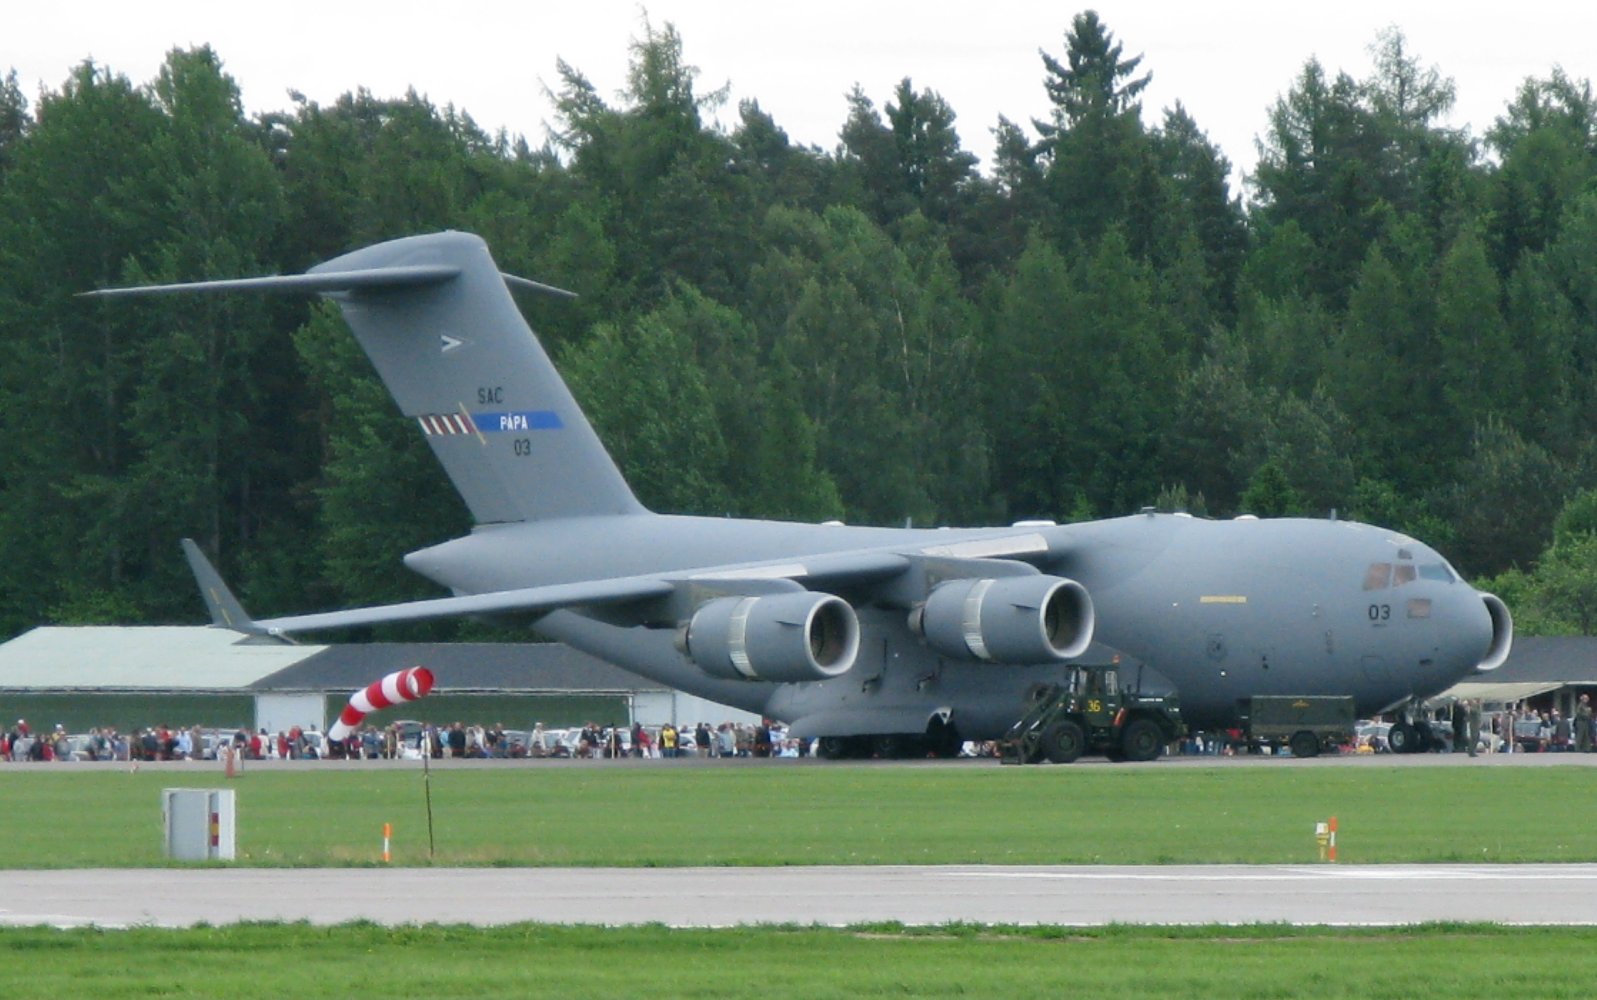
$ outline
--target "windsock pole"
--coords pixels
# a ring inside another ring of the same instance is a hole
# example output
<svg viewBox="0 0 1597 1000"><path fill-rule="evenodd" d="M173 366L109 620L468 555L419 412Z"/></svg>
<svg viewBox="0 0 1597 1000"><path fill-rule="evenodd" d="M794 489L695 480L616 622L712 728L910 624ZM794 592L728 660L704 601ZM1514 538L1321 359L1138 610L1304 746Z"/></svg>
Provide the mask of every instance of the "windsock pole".
<svg viewBox="0 0 1597 1000"><path fill-rule="evenodd" d="M435 852L433 813L430 791L430 748L424 747L422 757L424 764L424 779L426 808L428 823L429 847L429 860L433 859Z"/></svg>

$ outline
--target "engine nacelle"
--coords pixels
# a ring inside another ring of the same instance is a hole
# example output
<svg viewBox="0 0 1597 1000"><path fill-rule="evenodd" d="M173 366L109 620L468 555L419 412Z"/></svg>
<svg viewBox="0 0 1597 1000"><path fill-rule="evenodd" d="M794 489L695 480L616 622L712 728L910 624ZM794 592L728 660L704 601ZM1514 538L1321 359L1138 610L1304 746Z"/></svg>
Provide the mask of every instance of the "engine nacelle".
<svg viewBox="0 0 1597 1000"><path fill-rule="evenodd" d="M1511 651L1513 638L1513 624L1512 617L1506 604L1495 595L1482 592L1481 596L1486 606L1492 626L1492 638L1488 649L1476 669L1481 672L1495 670L1506 661Z"/></svg>
<svg viewBox="0 0 1597 1000"><path fill-rule="evenodd" d="M1028 575L990 579L960 579L938 585L911 617L911 625L936 652L951 658L1017 665L1062 661L1082 654L1092 641L1095 619L1093 604L1087 590L1076 581L1048 575Z"/></svg>
<svg viewBox="0 0 1597 1000"><path fill-rule="evenodd" d="M851 604L836 596L806 591L802 592L719 598L700 606L684 628L682 639L683 651L706 673L726 679L795 682L824 680L847 672L855 661L861 640L857 615Z"/></svg>

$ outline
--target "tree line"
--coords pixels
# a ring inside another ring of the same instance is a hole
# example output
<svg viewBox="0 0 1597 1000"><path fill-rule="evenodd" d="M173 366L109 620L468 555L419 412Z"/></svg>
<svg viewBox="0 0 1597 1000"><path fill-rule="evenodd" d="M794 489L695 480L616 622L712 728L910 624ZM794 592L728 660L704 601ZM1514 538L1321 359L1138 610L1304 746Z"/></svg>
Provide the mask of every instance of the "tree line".
<svg viewBox="0 0 1597 1000"><path fill-rule="evenodd" d="M1504 594L1532 632L1592 631L1597 598L1597 274L1597 107L1589 82L1557 70L1524 82L1481 137L1443 126L1455 89L1392 28L1376 37L1371 75L1360 80L1308 60L1270 108L1246 194L1231 189L1231 164L1180 103L1154 116L1140 101L1151 70L1090 10L1039 51L1047 119L997 122L989 171L963 146L948 102L907 78L879 99L855 87L833 150L795 144L756 100L741 102L731 128L707 124L725 93L701 91L674 27L642 22L622 94L607 100L577 66L557 64L556 122L544 144L482 130L464 110L355 90L326 107L295 95L286 110L248 116L218 54L206 47L171 51L155 80L142 84L88 61L30 103L12 72L0 86L0 636L43 623L194 621L199 606L174 540L196 536L255 608L289 611L427 596L426 582L397 570L401 553L466 531L470 521L410 422L400 417L331 307L289 299L221 296L106 303L74 297L96 286L294 272L368 242L451 227L481 233L504 269L579 292L579 300L522 304L642 500L657 511L919 525L1110 517L1150 506L1211 516L1337 514L1413 533ZM433 625L412 634L481 634L481 625Z"/></svg>

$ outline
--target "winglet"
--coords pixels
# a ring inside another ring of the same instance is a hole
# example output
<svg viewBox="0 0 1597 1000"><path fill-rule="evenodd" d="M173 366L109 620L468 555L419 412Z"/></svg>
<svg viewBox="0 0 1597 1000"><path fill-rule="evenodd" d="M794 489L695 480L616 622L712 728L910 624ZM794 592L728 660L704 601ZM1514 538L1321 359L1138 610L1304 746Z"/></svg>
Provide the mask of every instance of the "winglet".
<svg viewBox="0 0 1597 1000"><path fill-rule="evenodd" d="M270 633L255 623L244 609L216 570L192 539L182 538L181 543L186 558L198 584L214 626L226 628L248 635L265 635Z"/></svg>

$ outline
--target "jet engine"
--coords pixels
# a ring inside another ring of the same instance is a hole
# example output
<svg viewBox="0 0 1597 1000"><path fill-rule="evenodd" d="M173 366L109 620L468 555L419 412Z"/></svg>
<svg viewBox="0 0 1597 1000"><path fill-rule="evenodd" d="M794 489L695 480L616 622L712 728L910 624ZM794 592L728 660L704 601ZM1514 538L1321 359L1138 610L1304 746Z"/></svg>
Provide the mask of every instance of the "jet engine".
<svg viewBox="0 0 1597 1000"><path fill-rule="evenodd" d="M989 579L957 579L938 585L911 615L910 625L938 653L953 658L1017 665L1060 661L1081 655L1092 641L1095 618L1093 604L1087 590L1076 581L1048 575L1030 575Z"/></svg>
<svg viewBox="0 0 1597 1000"><path fill-rule="evenodd" d="M1493 670L1502 665L1506 660L1511 650L1513 635L1513 624L1511 615L1505 603L1495 595L1488 593L1480 593L1490 616L1492 634L1490 646L1476 669L1483 672Z"/></svg>
<svg viewBox="0 0 1597 1000"><path fill-rule="evenodd" d="M786 682L818 681L841 675L852 667L860 645L859 621L852 606L837 596L806 591L793 593L717 598L699 607L682 631L682 650L705 672L720 678Z"/></svg>

